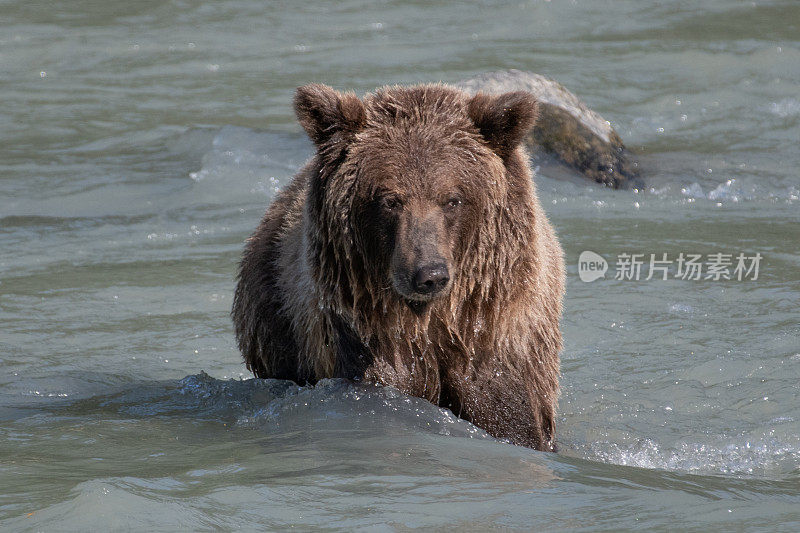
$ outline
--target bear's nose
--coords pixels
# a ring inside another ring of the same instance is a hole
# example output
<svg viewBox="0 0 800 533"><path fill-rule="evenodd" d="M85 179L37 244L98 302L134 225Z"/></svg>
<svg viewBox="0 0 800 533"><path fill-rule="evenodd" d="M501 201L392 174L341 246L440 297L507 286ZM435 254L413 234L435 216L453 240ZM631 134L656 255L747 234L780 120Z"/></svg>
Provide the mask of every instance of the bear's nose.
<svg viewBox="0 0 800 533"><path fill-rule="evenodd" d="M444 263L440 264L427 265L419 268L414 275L413 282L415 292L422 294L431 294L442 290L447 284L449 280L448 268Z"/></svg>

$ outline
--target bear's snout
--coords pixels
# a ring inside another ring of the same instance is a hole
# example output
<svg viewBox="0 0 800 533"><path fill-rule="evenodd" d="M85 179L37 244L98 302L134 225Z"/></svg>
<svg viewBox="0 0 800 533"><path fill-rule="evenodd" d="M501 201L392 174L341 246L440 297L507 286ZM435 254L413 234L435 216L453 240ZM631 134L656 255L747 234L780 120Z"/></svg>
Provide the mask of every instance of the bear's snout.
<svg viewBox="0 0 800 533"><path fill-rule="evenodd" d="M452 239L449 234L447 222L443 211L435 202L428 199L419 199L407 202L397 221L396 230L390 266L392 282L395 290L405 301L428 302L448 291L452 284L453 274L453 256L451 246Z"/></svg>
<svg viewBox="0 0 800 533"><path fill-rule="evenodd" d="M425 265L418 268L414 275L412 287L416 293L432 296L441 291L446 287L450 279L447 265L444 262L440 263Z"/></svg>
<svg viewBox="0 0 800 533"><path fill-rule="evenodd" d="M440 257L436 257L425 260L413 261L406 265L396 268L392 277L395 290L405 299L412 302L428 302L449 290L451 283L451 277L450 268L445 260Z"/></svg>

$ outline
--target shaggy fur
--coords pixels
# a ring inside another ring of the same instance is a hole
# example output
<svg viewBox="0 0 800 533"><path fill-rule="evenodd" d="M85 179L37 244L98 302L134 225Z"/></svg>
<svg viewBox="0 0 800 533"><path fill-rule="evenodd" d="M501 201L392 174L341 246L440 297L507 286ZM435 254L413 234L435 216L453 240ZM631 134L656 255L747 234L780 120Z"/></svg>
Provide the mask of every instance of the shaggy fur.
<svg viewBox="0 0 800 533"><path fill-rule="evenodd" d="M317 146L317 154L275 200L245 248L232 312L238 343L248 367L257 377L289 379L306 384L328 377L340 377L390 385L449 409L495 436L541 450L553 450L561 341L559 324L564 286L562 250L538 200L521 141L536 121L537 103L529 93L518 92L495 96L479 94L473 97L444 85L384 88L361 99L318 84L298 88L294 105L300 123ZM420 292L419 269L435 264L443 273L435 292Z"/></svg>

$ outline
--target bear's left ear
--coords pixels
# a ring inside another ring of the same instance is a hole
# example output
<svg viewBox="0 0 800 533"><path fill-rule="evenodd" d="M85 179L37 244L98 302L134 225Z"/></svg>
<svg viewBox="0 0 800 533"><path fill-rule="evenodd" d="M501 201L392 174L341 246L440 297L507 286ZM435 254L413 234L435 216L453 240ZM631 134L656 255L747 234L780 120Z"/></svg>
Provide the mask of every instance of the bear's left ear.
<svg viewBox="0 0 800 533"><path fill-rule="evenodd" d="M310 84L297 88L294 100L294 107L297 118L313 142L319 147L323 147L332 142L349 141L352 137L364 124L366 120L366 113L363 102L352 92L342 94L323 84Z"/></svg>
<svg viewBox="0 0 800 533"><path fill-rule="evenodd" d="M516 91L495 96L484 93L478 93L469 101L467 111L469 116L475 124L486 141L493 150L505 160L517 147L528 132L534 125L538 116L538 102L532 94L524 91Z"/></svg>

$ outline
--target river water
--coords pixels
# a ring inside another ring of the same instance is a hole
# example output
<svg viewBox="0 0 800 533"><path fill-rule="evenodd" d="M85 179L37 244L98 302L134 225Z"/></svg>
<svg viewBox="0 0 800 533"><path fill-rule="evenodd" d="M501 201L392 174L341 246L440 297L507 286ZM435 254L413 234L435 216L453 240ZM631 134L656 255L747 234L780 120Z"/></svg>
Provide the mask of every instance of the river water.
<svg viewBox="0 0 800 533"><path fill-rule="evenodd" d="M313 529L405 531L412 528L617 530L660 529L796 531L800 529L800 177L800 5L796 2L607 0L450 3L435 2L82 1L43 3L5 0L0 2L0 469L0 528L10 530L104 530ZM612 123L639 161L648 187L640 192L605 190L538 159L540 195L565 249L568 266L559 426L560 454L544 454L498 442L452 414L396 391L332 380L308 390L287 382L250 380L235 347L228 315L239 251L270 201L313 151L294 119L290 104L295 86L316 81L362 93L382 84L461 79L505 67L533 71L557 79ZM741 279L682 279L677 270L679 254L699 254L704 268L715 253L762 257L758 269ZM579 279L578 256L589 249L609 262L605 277L589 283ZM623 280L624 254L644 254L641 276ZM666 281L660 272L647 281L650 253L671 262Z"/></svg>

